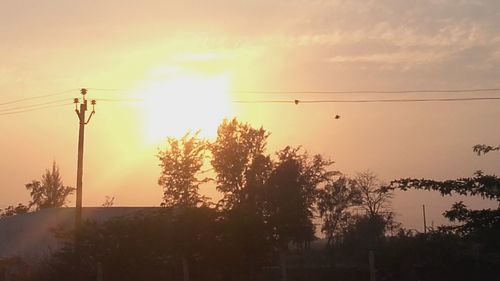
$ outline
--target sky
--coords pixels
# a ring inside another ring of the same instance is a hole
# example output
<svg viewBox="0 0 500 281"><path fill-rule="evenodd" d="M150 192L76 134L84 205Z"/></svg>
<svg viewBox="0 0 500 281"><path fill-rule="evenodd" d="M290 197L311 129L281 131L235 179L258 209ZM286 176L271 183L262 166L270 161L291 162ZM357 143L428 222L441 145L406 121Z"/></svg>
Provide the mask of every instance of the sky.
<svg viewBox="0 0 500 281"><path fill-rule="evenodd" d="M499 145L500 101L396 103L324 103L316 104L234 103L243 100L298 100L351 99L500 97L500 92L378 94L373 91L498 88L500 73L500 2L495 0L350 1L278 0L155 1L3 0L0 5L0 207L30 200L24 184L40 177L54 160L59 164L65 184L75 186L78 124L72 101L83 87L88 88L88 98L97 100L96 112L85 131L84 206L100 206L106 196L114 196L116 206L158 206L163 192L157 183L160 170L157 153L167 135L178 136L189 130L201 128L203 137L213 138L217 125L225 117L238 119L271 132L268 148L270 153L288 145L300 145L311 154L320 153L334 161L333 169L352 176L358 171L371 170L386 182L404 177L431 178L439 180L471 176L476 170L498 175L500 152L477 157L471 147L479 143ZM444 223L441 213L457 200L463 200L473 208L496 207L496 203L474 198L446 197L430 192L397 192L392 205L404 227L422 230L422 204L426 204L428 222ZM349 94L273 94L268 91L368 91ZM57 95L1 105L15 100L63 92ZM213 186L205 186L201 191L217 199ZM2 115L13 111L40 108L36 106L50 108Z"/></svg>

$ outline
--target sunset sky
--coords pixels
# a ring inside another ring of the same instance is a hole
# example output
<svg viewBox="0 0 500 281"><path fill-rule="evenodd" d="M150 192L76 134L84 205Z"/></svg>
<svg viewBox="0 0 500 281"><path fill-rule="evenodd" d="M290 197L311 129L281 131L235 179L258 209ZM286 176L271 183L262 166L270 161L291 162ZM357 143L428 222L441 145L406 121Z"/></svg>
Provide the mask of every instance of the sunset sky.
<svg viewBox="0 0 500 281"><path fill-rule="evenodd" d="M499 174L500 152L479 157L471 151L474 144L500 144L500 101L396 103L320 103L316 104L234 103L239 100L301 100L480 97L500 97L500 91L459 93L377 94L372 92L432 89L500 88L500 0L347 1L291 0L159 1L4 0L0 4L0 208L30 200L24 185L42 174L54 160L59 164L65 184L75 186L78 124L72 101L82 87L89 88L88 97L97 100L96 114L86 129L84 187L84 206L99 206L107 195L115 197L115 204L122 206L159 206L163 190L157 185L160 168L156 153L167 135L178 136L189 130L201 128L203 137L213 138L217 126L224 117L234 117L270 131L269 153L287 145L301 145L311 153L322 153L336 162L331 168L350 175L369 169L386 181L404 177L446 179L471 176L475 170ZM427 204L427 222L444 223L441 213L459 198L443 198L433 192L398 192L392 205L405 227L421 229L421 204ZM3 114L33 106L67 99L68 105L15 114ZM275 94L268 91L368 91L362 94ZM496 203L477 200L465 201L472 207L495 207ZM6 104L15 100L63 92L59 95ZM217 198L213 186L207 186L201 192Z"/></svg>

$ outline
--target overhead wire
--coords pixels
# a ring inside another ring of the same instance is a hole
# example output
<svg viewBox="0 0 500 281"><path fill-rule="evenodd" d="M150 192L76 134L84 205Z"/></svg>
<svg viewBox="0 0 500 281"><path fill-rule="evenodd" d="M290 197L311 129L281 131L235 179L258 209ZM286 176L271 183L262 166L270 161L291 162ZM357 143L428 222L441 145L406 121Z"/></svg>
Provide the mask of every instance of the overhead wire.
<svg viewBox="0 0 500 281"><path fill-rule="evenodd" d="M44 109L54 108L59 107L71 105L73 103L62 103L60 104L55 104L37 107L38 108L34 108L23 110L19 110L15 111L5 112L0 113L0 116L10 115L28 112L41 110Z"/></svg>
<svg viewBox="0 0 500 281"><path fill-rule="evenodd" d="M469 97L467 98L434 98L412 99L365 99L343 100L340 99L336 100L298 100L300 99L292 100L234 100L231 102L238 103L249 103L247 104L256 103L256 104L263 103L292 103L296 104L307 103L311 104L314 103L388 103L411 102L449 102L472 101L479 101L496 100L500 100L500 97Z"/></svg>
<svg viewBox="0 0 500 281"><path fill-rule="evenodd" d="M294 104L296 105L303 104L340 103L400 103L423 102L459 102L482 101L495 101L500 100L498 96L481 96L479 97L461 97L439 98L415 98L363 99L271 99L267 100L263 99L246 99L233 100L230 102L244 104ZM500 92L500 88L474 88L472 89L435 89L413 90L385 91L370 91L366 90L356 91L232 91L232 93L244 93L289 94L351 94L366 94L370 93L383 94L420 93L457 93ZM59 104L66 101L66 99L60 99L47 102L18 106L14 107L0 108L0 115L9 115L58 106L66 105L71 103ZM76 88L59 92L42 95L23 98L0 103L1 106L19 103L61 95L77 90ZM146 99L134 98L96 98L96 101L121 103L130 102L142 102ZM95 91L121 91L121 89L103 88L86 88Z"/></svg>
<svg viewBox="0 0 500 281"><path fill-rule="evenodd" d="M70 89L64 91L48 94L36 96L34 96L18 99L0 103L0 106L18 103L21 102L28 101L32 100L45 98L55 96L66 94L73 91L77 90L79 89Z"/></svg>
<svg viewBox="0 0 500 281"><path fill-rule="evenodd" d="M142 102L146 99L132 98L122 98L118 99L108 98L97 98L94 100L98 101L109 102Z"/></svg>
<svg viewBox="0 0 500 281"><path fill-rule="evenodd" d="M430 89L408 90L362 90L340 91L331 91L327 90L323 91L315 90L302 90L298 91L294 90L240 90L236 89L231 91L232 93L243 94L393 94L416 93L464 93L487 92L500 92L500 88L469 88L467 89ZM122 91L125 89L113 88L87 88L88 90L103 91Z"/></svg>
<svg viewBox="0 0 500 281"><path fill-rule="evenodd" d="M86 88L87 90L102 91L121 91L124 89L112 88Z"/></svg>
<svg viewBox="0 0 500 281"><path fill-rule="evenodd" d="M64 99L61 99L55 100L48 102L34 104L30 105L26 105L14 107L4 108L0 109L0 113L3 112L13 111L26 109L40 106L53 104L57 103L66 102L70 100L67 98Z"/></svg>
<svg viewBox="0 0 500 281"><path fill-rule="evenodd" d="M394 91L386 90L363 90L341 91L302 91L288 91L286 90L282 91L248 90L238 90L232 91L236 93L253 94L263 93L261 94L393 94L416 93L460 93L483 92L499 92L500 88L472 88L470 89L432 89L410 90L392 90Z"/></svg>

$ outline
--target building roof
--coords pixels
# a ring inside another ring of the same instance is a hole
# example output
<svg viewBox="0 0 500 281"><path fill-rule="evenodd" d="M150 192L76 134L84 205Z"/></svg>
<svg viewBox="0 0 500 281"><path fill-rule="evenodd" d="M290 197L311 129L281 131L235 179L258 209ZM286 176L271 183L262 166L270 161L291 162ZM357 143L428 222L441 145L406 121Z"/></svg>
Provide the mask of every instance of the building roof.
<svg viewBox="0 0 500 281"><path fill-rule="evenodd" d="M26 258L39 258L48 254L59 246L54 234L53 229L59 227L71 228L74 224L75 208L65 208L52 208L6 218L0 220L0 258L19 256ZM82 216L83 220L91 220L101 222L116 217L131 215L135 214L141 211L158 209L160 207L84 207L82 211Z"/></svg>

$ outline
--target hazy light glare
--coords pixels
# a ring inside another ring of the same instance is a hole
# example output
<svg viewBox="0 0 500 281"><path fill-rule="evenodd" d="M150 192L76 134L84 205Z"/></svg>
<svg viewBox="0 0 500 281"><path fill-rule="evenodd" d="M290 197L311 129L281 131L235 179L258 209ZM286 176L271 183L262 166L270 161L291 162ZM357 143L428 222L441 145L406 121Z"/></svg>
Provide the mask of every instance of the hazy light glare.
<svg viewBox="0 0 500 281"><path fill-rule="evenodd" d="M176 74L164 79L156 79L145 83L141 90L135 95L143 100L141 105L143 109L144 121L144 139L149 144L158 144L162 142L168 137L180 137L189 131L194 132L200 129L200 135L210 139L215 137L217 128L221 121L232 114L231 103L229 95L229 86L230 78L228 74L208 75L197 73Z"/></svg>

